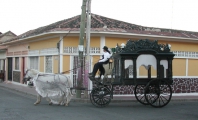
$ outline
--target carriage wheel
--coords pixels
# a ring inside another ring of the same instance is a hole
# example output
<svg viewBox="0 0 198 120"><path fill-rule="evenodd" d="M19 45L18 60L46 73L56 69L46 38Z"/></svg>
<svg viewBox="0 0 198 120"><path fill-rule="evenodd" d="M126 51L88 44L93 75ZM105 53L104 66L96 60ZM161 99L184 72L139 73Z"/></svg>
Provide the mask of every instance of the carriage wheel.
<svg viewBox="0 0 198 120"><path fill-rule="evenodd" d="M136 84L134 93L137 100L139 102L144 105L149 105L149 104L146 100L144 95L145 85L137 85Z"/></svg>
<svg viewBox="0 0 198 120"><path fill-rule="evenodd" d="M93 105L99 107L104 107L108 105L110 103L111 99L111 94L110 90L108 86L105 86L101 87L97 87L92 90L90 96L90 100Z"/></svg>
<svg viewBox="0 0 198 120"><path fill-rule="evenodd" d="M148 84L145 89L145 96L146 100L151 106L159 108L162 107L166 106L170 101L172 96L172 89L169 83L163 80L153 80L149 83Z"/></svg>

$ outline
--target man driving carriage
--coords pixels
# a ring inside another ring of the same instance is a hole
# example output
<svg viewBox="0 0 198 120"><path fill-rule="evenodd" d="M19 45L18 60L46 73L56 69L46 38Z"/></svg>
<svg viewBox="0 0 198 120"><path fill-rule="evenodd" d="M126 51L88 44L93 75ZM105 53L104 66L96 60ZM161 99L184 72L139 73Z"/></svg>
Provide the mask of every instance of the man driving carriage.
<svg viewBox="0 0 198 120"><path fill-rule="evenodd" d="M111 55L110 51L109 51L107 46L104 46L103 48L104 54L102 55L102 59L99 60L94 66L92 73L89 73L89 78L92 80L96 79L95 78L96 73L98 70L99 68L100 70L100 71L104 69L103 66L103 64L105 64L109 63L109 58L110 60Z"/></svg>

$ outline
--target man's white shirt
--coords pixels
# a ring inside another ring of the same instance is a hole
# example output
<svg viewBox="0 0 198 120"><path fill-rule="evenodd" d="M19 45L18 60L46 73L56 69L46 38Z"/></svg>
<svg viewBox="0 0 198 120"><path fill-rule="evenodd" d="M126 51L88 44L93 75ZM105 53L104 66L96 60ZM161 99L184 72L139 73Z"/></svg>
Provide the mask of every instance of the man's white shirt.
<svg viewBox="0 0 198 120"><path fill-rule="evenodd" d="M106 62L111 56L112 55L107 52L104 52L103 56L104 54L104 58L98 61L101 62Z"/></svg>

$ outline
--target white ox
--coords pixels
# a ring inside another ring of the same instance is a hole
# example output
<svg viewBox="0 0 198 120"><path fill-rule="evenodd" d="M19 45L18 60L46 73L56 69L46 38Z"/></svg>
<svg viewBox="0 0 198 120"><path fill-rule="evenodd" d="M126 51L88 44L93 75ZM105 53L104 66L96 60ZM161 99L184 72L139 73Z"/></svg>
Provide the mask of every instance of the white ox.
<svg viewBox="0 0 198 120"><path fill-rule="evenodd" d="M24 78L25 79L32 78L33 83L37 92L37 100L34 104L36 105L40 103L41 101L41 97L46 98L48 102L49 100L49 105L54 104L63 104L67 107L71 99L72 95L70 89L72 87L72 83L71 81L66 75L62 74L45 74L39 73L39 71L32 69L28 69Z"/></svg>

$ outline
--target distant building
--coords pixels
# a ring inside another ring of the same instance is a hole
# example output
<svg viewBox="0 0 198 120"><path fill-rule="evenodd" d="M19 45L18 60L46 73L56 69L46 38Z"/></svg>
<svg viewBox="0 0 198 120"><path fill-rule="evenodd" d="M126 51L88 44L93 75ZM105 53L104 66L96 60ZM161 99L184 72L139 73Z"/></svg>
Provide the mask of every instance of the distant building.
<svg viewBox="0 0 198 120"><path fill-rule="evenodd" d="M5 73L4 75L6 68L5 69L6 64L6 56L7 46L5 45L2 46L1 44L0 49L0 79L3 80L5 79ZM2 34L0 31L0 43L5 42L6 42L6 40L15 38L17 35L16 36L13 32L9 31L7 32Z"/></svg>
<svg viewBox="0 0 198 120"><path fill-rule="evenodd" d="M8 80L22 83L23 73L24 75L24 69L29 68L33 68L45 73L55 73L68 71L68 74L73 81L74 85L76 85L78 61L78 47L80 24L80 15L74 17L53 23L24 33L20 35L13 39L10 39L1 43L1 45L7 45L7 52L6 57L8 61L7 67L8 69L7 74ZM114 48L117 44L126 43L128 39L135 40L145 39L156 40L160 43L167 44L165 43L171 44L171 49L175 54L173 62L173 73L174 81L173 92L177 93L181 93L198 92L198 32L183 31L179 30L156 28L150 27L146 27L112 19L98 15L92 13L91 20L91 37L90 46L91 48L90 53L91 57L90 62L90 69L92 69L94 63L98 61L103 51L102 49L104 45L108 46L110 48ZM129 85L127 89L124 89L119 86L114 89L118 90L123 89L115 94L129 94L133 93L133 88ZM137 76L142 77L146 76L147 72L144 67L145 66L140 66L138 70ZM156 70L152 67L152 77L156 77ZM57 45L58 42L60 42L60 53L58 52ZM131 71L132 67L131 66L129 72ZM60 65L59 62L59 57L60 59Z"/></svg>

